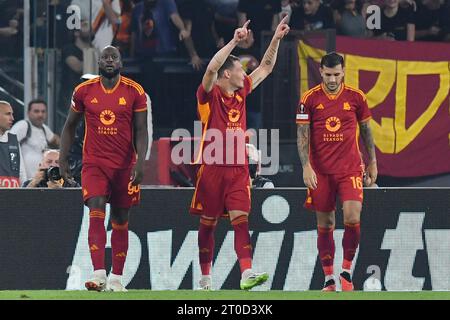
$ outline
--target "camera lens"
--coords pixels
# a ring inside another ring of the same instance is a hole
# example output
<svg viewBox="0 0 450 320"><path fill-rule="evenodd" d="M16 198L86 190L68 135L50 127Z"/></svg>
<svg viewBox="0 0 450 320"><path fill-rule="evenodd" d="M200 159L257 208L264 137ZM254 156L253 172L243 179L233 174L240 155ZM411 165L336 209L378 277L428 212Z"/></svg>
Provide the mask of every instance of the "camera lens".
<svg viewBox="0 0 450 320"><path fill-rule="evenodd" d="M61 176L59 171L59 167L50 167L47 171L48 180L52 181L56 181L61 179Z"/></svg>

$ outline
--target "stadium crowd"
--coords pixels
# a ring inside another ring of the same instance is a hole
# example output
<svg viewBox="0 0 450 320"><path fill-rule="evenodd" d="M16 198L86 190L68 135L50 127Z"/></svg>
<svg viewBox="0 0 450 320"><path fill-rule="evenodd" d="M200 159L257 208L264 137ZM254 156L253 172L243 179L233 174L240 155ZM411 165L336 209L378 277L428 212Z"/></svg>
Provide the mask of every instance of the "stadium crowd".
<svg viewBox="0 0 450 320"><path fill-rule="evenodd" d="M60 24L66 21L59 16L71 5L78 5L81 10L81 18L86 25L82 25L80 30L74 32L72 37L66 37L66 31L57 36L61 47L67 47L64 56L81 59L83 50L92 45L99 50L109 43L119 47L124 58L130 57L149 61L157 57L188 57L194 70L200 70L215 51L232 38L233 29L244 24L247 18L251 20L250 28L253 34L240 48L244 51L255 54L258 60L261 31L273 31L282 16L289 15L289 23L292 30L315 30L335 28L339 35L363 38L376 38L403 41L450 41L450 1L445 0L257 0L93 0L89 14L89 1L75 0L52 0ZM0 43L9 43L2 55L14 54L21 55L22 49L13 47L23 45L20 40L23 35L22 25L23 15L23 0L18 1L0 1L1 14L0 19ZM381 28L372 30L367 29L366 19L374 12L367 9L371 4L381 7ZM44 27L48 9L40 1L36 6L37 18L31 22L39 27ZM68 67L81 75L80 66L71 58ZM35 36L37 44L41 44L45 41L38 39L43 36L39 30ZM92 29L88 27L90 18L92 22Z"/></svg>

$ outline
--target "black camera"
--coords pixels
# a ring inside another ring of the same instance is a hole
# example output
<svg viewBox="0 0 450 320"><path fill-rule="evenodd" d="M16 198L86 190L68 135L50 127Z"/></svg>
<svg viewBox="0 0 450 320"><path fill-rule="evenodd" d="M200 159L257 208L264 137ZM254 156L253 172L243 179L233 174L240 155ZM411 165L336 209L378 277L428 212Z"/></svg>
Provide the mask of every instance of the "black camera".
<svg viewBox="0 0 450 320"><path fill-rule="evenodd" d="M261 176L257 176L253 181L252 186L255 188L260 188L267 189L274 188L274 184L271 180Z"/></svg>
<svg viewBox="0 0 450 320"><path fill-rule="evenodd" d="M60 174L59 167L49 167L48 169L44 170L44 177L45 181L57 181L61 179L62 178Z"/></svg>

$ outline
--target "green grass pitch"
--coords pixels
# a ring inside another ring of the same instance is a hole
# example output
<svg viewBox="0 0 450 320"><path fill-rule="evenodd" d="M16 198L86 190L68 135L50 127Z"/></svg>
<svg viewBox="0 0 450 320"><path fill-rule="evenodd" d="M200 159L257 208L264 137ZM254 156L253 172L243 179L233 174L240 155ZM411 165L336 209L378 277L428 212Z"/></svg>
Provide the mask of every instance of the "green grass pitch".
<svg viewBox="0 0 450 320"><path fill-rule="evenodd" d="M33 291L25 290L14 290L12 291L0 291L0 300L245 300L354 300L450 300L450 292L425 291L413 292L365 292L361 291L349 292L336 292L306 291L297 292L287 291L279 291L275 290L262 292L254 291L222 290L208 292L187 290L163 291L141 290L130 290L125 293L103 292L74 291L54 290L37 290Z"/></svg>

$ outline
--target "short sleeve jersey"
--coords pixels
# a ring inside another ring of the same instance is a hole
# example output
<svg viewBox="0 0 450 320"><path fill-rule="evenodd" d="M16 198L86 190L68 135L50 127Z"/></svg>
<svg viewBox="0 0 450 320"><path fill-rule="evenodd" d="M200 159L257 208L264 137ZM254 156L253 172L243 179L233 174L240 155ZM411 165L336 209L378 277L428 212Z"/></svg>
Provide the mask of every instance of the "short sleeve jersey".
<svg viewBox="0 0 450 320"><path fill-rule="evenodd" d="M80 113L84 113L85 119L85 133L83 149L83 164L94 164L111 168L124 169L131 167L135 163L136 157L133 141L133 116L135 112L143 112L147 110L146 94L141 86L132 80L121 76L115 87L111 89L107 89L103 86L99 77L84 82L75 88L72 99L71 107L73 111Z"/></svg>
<svg viewBox="0 0 450 320"><path fill-rule="evenodd" d="M198 115L202 123L202 137L200 153L196 157L195 162L200 163L200 156L203 155L202 163L227 166L239 166L248 165L248 161L246 155L245 139L246 125L246 97L251 92L252 84L252 79L247 75L244 80L244 86L230 95L223 92L218 85L214 85L210 92L206 92L201 83L197 91ZM221 142L216 139L218 135L222 138Z"/></svg>
<svg viewBox="0 0 450 320"><path fill-rule="evenodd" d="M310 124L310 161L313 168L322 174L334 174L356 172L361 171L361 156L358 143L358 123L371 120L371 114L364 93L360 90L352 88L343 84L339 92L335 95L331 95L326 92L322 84L307 91L302 97L297 108L296 119L297 124Z"/></svg>

